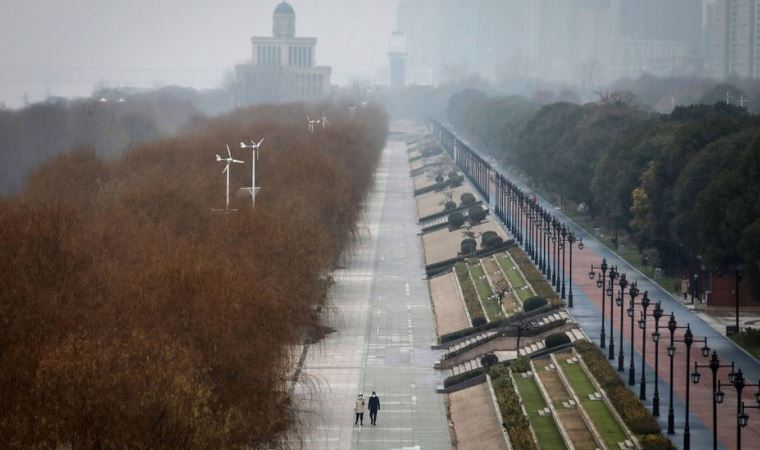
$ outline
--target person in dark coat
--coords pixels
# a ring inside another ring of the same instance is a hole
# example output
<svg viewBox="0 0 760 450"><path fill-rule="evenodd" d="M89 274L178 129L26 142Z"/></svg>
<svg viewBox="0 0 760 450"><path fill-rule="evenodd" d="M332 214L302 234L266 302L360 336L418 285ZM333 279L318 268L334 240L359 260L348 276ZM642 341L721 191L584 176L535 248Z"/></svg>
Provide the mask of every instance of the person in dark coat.
<svg viewBox="0 0 760 450"><path fill-rule="evenodd" d="M370 414L371 424L376 426L377 416L378 411L380 408L380 404L379 397L377 396L375 390L370 397L368 402L368 406Z"/></svg>

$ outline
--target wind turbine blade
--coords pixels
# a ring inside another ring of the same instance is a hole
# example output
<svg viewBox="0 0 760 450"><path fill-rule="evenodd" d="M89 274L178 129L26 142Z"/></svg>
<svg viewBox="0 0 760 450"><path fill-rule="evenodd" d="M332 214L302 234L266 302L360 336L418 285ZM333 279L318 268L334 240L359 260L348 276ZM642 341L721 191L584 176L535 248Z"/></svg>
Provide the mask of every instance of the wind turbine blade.
<svg viewBox="0 0 760 450"><path fill-rule="evenodd" d="M231 161L235 163L244 164L244 161L238 160L236 160L232 159Z"/></svg>
<svg viewBox="0 0 760 450"><path fill-rule="evenodd" d="M223 170L223 174L226 174L228 172L229 168L229 164L227 164Z"/></svg>
<svg viewBox="0 0 760 450"><path fill-rule="evenodd" d="M259 146L263 143L264 139L263 138L256 144L257 148Z"/></svg>
<svg viewBox="0 0 760 450"><path fill-rule="evenodd" d="M226 147L228 154L229 158L232 159L231 153L229 145L226 145Z"/></svg>
<svg viewBox="0 0 760 450"><path fill-rule="evenodd" d="M216 154L216 160L217 162L222 161L222 157L221 159L220 155Z"/></svg>
<svg viewBox="0 0 760 450"><path fill-rule="evenodd" d="M244 142L240 142L240 147L241 149L245 149L246 148L246 144Z"/></svg>

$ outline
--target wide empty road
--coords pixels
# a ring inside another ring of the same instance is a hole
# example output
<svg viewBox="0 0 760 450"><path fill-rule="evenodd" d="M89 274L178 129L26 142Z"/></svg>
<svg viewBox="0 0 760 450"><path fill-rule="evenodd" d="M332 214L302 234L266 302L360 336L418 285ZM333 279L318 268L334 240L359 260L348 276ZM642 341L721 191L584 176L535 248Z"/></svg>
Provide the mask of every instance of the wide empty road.
<svg viewBox="0 0 760 450"><path fill-rule="evenodd" d="M420 240L417 234L415 207L404 136L393 133L385 149L376 175L375 186L367 201L360 225L359 240L335 275L335 284L330 295L331 312L330 325L336 330L320 343L310 347L305 360L303 374L295 395L304 425L304 447L316 449L443 449L451 447L443 396L434 391L442 380L432 367L439 355L430 348L436 339L432 312L426 283L421 277L424 270ZM363 427L354 426L353 406L358 392L368 396L375 389L382 401L377 427L370 426L367 412ZM401 124L393 127L398 132Z"/></svg>

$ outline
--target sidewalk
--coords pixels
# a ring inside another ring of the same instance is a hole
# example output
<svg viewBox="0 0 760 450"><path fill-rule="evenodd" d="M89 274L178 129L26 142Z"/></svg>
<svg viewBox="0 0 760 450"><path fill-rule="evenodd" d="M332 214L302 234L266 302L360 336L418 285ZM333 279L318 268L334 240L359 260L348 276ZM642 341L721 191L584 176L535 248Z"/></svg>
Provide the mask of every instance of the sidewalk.
<svg viewBox="0 0 760 450"><path fill-rule="evenodd" d="M434 320L426 283L421 277L424 267L416 223L415 207L405 144L400 140L388 142L376 175L376 185L367 203L360 228L364 230L353 254L348 257L344 268L333 274L336 282L330 294L330 303L334 310L330 326L336 330L318 345L309 349L303 371L303 381L295 392L308 423L302 440L307 449L445 449L451 446L443 396L436 393L436 386L443 381L433 368L434 361L441 356L430 347L436 341ZM370 426L367 412L363 427L353 425L353 405L357 394L362 391L366 395L376 390L382 403L376 427ZM393 134L392 139L403 139L403 135Z"/></svg>

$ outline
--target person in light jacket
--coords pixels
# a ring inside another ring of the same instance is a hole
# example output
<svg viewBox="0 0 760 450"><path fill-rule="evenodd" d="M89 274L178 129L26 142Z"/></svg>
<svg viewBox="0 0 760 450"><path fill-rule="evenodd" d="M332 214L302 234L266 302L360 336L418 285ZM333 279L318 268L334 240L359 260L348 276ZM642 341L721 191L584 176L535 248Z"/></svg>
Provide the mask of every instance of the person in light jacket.
<svg viewBox="0 0 760 450"><path fill-rule="evenodd" d="M376 425L377 417L378 410L380 409L380 404L379 397L377 396L375 390L370 397L368 402L368 406L370 414L371 425Z"/></svg>
<svg viewBox="0 0 760 450"><path fill-rule="evenodd" d="M365 409L365 402L363 396L363 394L359 394L356 401L354 409L355 415L355 425L359 424L363 427L363 417Z"/></svg>

